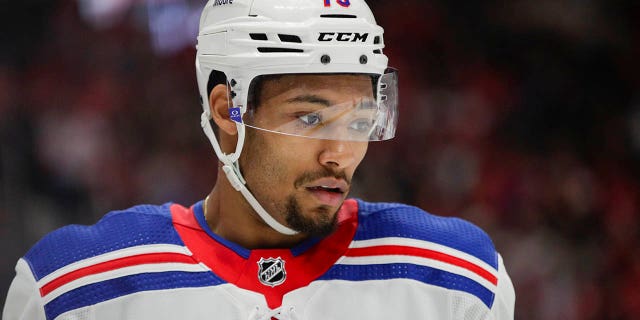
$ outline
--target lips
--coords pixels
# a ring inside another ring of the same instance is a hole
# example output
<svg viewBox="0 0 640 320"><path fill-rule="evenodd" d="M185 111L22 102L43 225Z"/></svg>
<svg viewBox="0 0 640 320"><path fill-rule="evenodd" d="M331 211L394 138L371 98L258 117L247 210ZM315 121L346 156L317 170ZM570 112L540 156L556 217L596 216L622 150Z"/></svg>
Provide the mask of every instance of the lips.
<svg viewBox="0 0 640 320"><path fill-rule="evenodd" d="M314 181L304 186L317 200L323 204L336 207L340 205L343 200L345 194L348 190L348 185L345 181L341 179L329 178L323 178Z"/></svg>
<svg viewBox="0 0 640 320"><path fill-rule="evenodd" d="M331 178L323 178L314 181L304 186L308 189L314 189L327 191L332 192L341 193L345 193L348 189L348 185L345 181L341 179Z"/></svg>

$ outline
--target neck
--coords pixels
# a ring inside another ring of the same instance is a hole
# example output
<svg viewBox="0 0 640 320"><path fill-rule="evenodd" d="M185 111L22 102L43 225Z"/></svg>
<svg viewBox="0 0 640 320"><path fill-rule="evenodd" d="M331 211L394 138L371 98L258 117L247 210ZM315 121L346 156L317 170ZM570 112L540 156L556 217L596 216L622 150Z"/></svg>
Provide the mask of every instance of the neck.
<svg viewBox="0 0 640 320"><path fill-rule="evenodd" d="M208 225L213 232L223 238L238 244L248 249L275 248L290 248L305 240L307 236L303 234L289 235L285 235L278 232L267 225L258 215L245 199L240 192L236 191L229 183L224 173L219 169L216 185L206 199L204 204L205 216Z"/></svg>

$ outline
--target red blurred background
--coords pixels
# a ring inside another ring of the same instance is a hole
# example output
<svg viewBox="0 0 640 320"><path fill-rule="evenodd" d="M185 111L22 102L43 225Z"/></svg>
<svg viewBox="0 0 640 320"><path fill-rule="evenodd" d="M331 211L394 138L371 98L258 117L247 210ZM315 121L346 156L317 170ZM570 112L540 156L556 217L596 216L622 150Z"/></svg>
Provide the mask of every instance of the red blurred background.
<svg viewBox="0 0 640 320"><path fill-rule="evenodd" d="M458 216L471 220L490 233L503 256L517 291L516 319L636 319L640 311L640 62L640 3L634 0L516 0L510 1L374 0L368 1L383 28L390 64L400 70L400 123L396 140L371 144L369 154L356 174L354 196L373 201L397 201L416 205L435 214ZM211 188L216 174L216 159L198 124L200 111L194 69L194 42L202 0L29 0L5 2L0 18L0 246L0 298L3 302L18 258L44 234L67 223L91 224L109 211L141 203L159 204L170 201L189 205L201 199Z"/></svg>

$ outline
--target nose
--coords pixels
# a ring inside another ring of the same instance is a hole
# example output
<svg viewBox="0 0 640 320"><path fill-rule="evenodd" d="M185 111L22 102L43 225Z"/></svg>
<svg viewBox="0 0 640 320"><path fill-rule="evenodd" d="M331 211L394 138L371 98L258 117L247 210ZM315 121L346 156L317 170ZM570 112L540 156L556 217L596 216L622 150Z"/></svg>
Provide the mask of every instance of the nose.
<svg viewBox="0 0 640 320"><path fill-rule="evenodd" d="M344 169L353 165L356 159L354 142L334 140L322 140L323 146L322 150L319 155L318 158L319 163L324 166L333 169Z"/></svg>

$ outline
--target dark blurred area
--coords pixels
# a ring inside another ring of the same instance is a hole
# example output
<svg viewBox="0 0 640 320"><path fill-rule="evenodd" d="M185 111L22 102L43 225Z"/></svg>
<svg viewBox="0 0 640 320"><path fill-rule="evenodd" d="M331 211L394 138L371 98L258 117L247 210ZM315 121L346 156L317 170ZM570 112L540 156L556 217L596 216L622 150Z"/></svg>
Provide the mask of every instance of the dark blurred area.
<svg viewBox="0 0 640 320"><path fill-rule="evenodd" d="M389 142L371 143L369 154L356 174L354 195L371 201L396 201L416 205L434 214L466 217L490 233L503 256L516 289L516 319L636 319L640 311L640 66L640 2L633 0L516 0L510 1L368 0L381 25L385 28L386 53L400 72L401 117L397 137ZM198 13L205 0L57 0L4 1L0 19L0 248L0 299L4 301L17 259L44 234L67 223L92 224L108 211L143 203L159 204L171 201L189 205L203 198L213 185L217 160L198 123L200 114L194 65Z"/></svg>

